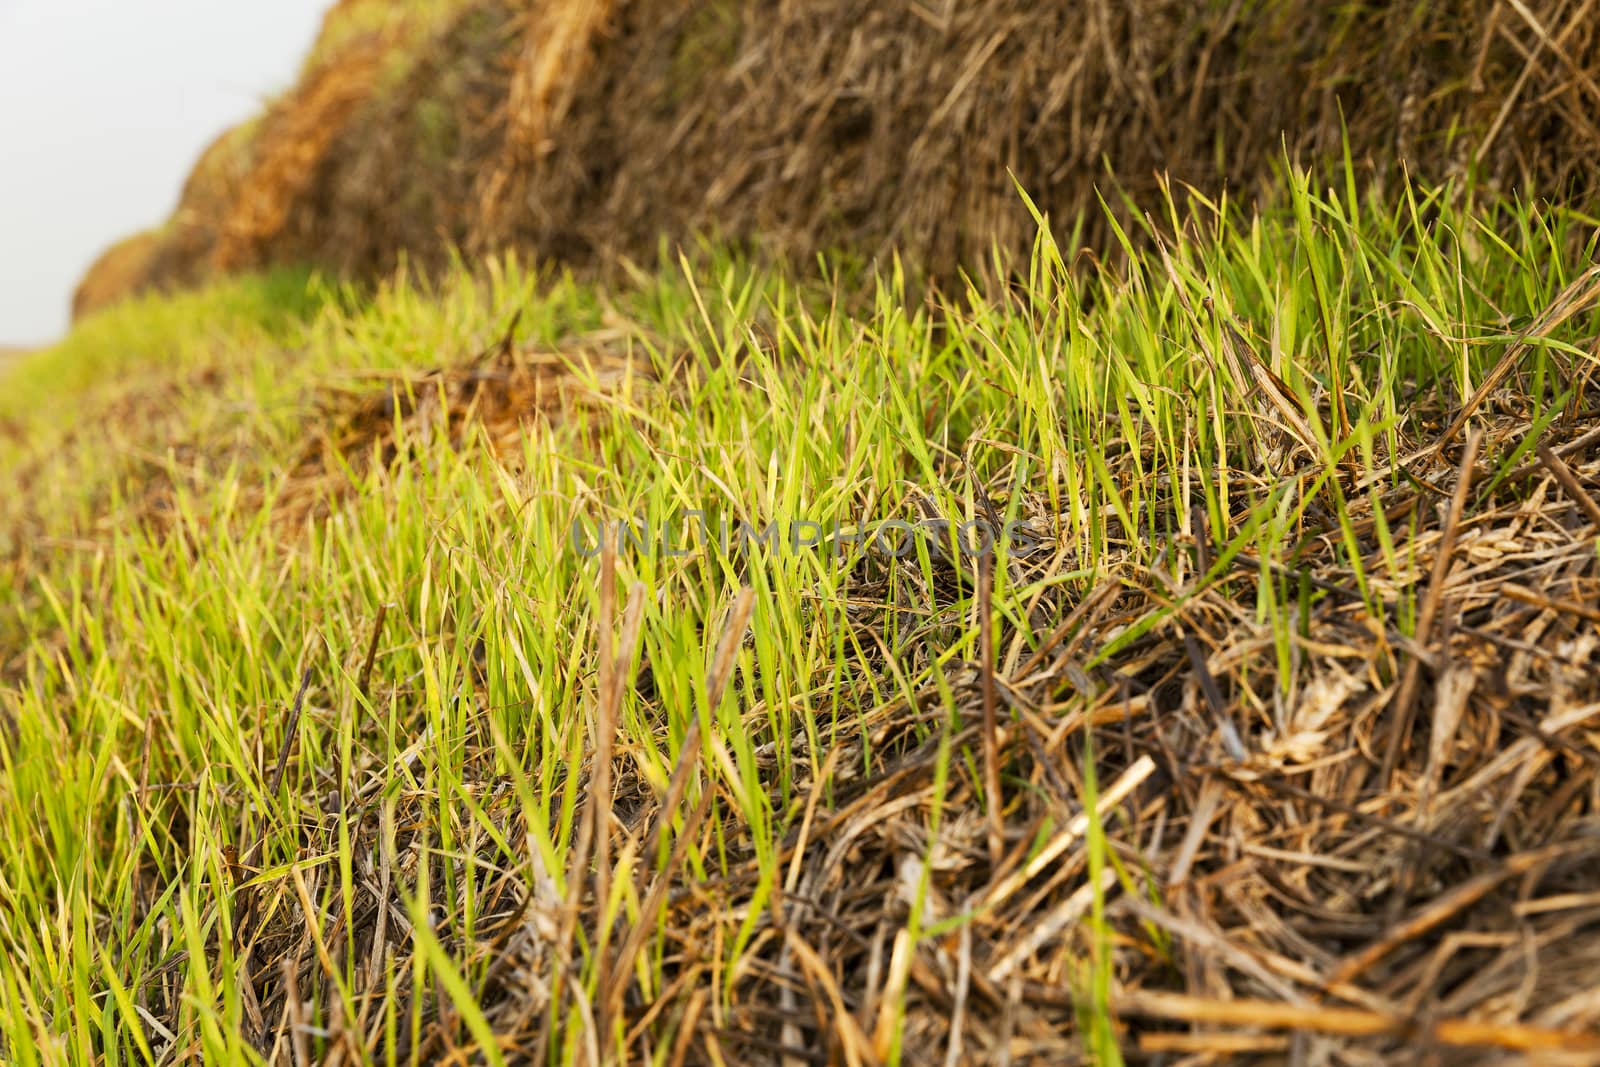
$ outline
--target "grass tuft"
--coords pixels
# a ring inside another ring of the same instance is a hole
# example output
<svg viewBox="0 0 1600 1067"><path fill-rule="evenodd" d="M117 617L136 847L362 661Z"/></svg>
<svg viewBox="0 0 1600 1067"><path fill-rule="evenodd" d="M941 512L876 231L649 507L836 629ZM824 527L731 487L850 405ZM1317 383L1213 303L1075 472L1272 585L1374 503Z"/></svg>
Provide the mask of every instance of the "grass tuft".
<svg viewBox="0 0 1600 1067"><path fill-rule="evenodd" d="M506 258L423 285L402 275L367 293L286 273L125 305L86 320L63 345L3 372L0 512L0 1056L20 1063L323 1062L1116 1062L1126 1052L1285 1053L1291 1026L1359 1056L1399 1056L1422 1041L1479 1049L1592 1048L1599 1023L1583 958L1594 942L1596 620L1593 219L1514 203L1469 211L1450 190L1326 191L1295 175L1279 201L1251 215L1198 197L1167 202L1114 270L1055 245L1047 222L1004 296L909 300L897 265L862 300L829 282L708 252L606 293ZM966 549L978 522L1005 529L988 560Z"/></svg>

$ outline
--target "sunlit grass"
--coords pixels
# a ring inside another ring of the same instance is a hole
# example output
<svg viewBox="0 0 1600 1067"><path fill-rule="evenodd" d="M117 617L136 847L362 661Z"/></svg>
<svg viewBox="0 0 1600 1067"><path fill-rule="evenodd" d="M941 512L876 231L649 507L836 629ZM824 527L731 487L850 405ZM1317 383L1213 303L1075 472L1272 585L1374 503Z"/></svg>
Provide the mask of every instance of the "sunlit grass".
<svg viewBox="0 0 1600 1067"><path fill-rule="evenodd" d="M505 875L532 894L584 1004L605 1006L610 923L560 930L599 715L598 648L621 624L601 614L600 561L573 550L572 524L703 513L738 524L920 520L920 496L959 521L983 518L979 481L1007 519L1046 517L1049 568L1017 569L1001 544L992 596L1007 671L1061 620L1030 617L1110 575L1163 575L1181 602L1243 554L1258 560L1258 607L1288 663L1294 606L1313 594L1286 576L1307 530L1333 528L1371 615L1410 627L1417 575L1375 508L1388 556L1374 573L1349 532L1351 507L1407 479L1404 458L1430 439L1417 412L1471 395L1503 351L1581 273L1591 219L1512 206L1471 214L1447 190L1365 200L1294 179L1284 205L1257 217L1200 201L1127 248L1126 266L1102 271L1043 237L1007 296L909 304L893 267L867 302L723 255L669 263L631 292L605 294L507 262L427 286L401 280L366 295L293 276L246 280L108 311L4 379L6 587L7 730L0 742L0 1049L14 1063L259 1062L239 936L310 911L292 930L319 983L300 1033L315 1057L342 1031L375 1062L410 1062L442 1002L486 1062L508 1057L476 997L491 979ZM670 985L672 945L646 875L659 871L687 886L753 867L755 889L716 950L713 1011L731 1011L743 959L771 937L788 873L782 845L843 769L828 756L846 738L872 758L866 712L897 700L941 709L918 727L940 751L918 902L905 919L912 944L977 918L928 923L921 910L950 780L981 777L981 750L956 738L975 720L946 677L980 658L975 590L964 578L946 594L930 547L887 567L875 604L857 604L861 550L764 546L748 552L619 553L616 604L639 587L637 645L618 704L615 773L642 795L664 797L693 737L699 769L647 852L649 825L612 841L606 916L650 931L628 966L647 1002ZM302 445L339 418L339 403L382 387L371 375L463 364L494 346L516 313L519 343L562 352L592 400L562 419L531 418L514 450L396 418L395 459L351 465L352 493L284 528L279 510ZM1591 357L1564 340L1535 338L1520 368L1530 419L1586 402L1568 367ZM1091 914L1081 989L1086 1047L1113 1060L1111 944L1098 906ZM634 1017L551 1010L547 1056L562 1063L620 1046ZM360 943L373 885L389 878L401 901L386 950ZM714 655L744 587L753 609L719 687ZM1252 362L1284 382L1300 422L1286 435ZM153 467L170 482L170 508L153 524L139 506ZM667 1063L677 1037L671 1014L644 1035L653 1059ZM1095 655L1105 661L1169 615L1133 620ZM1090 820L1090 881L1112 863L1099 818ZM890 1004L883 1052L898 1062L900 1016ZM605 378L585 354L602 349L626 374ZM1076 776L1091 813L1097 789L1092 762ZM312 678L300 716L289 714L304 671ZM685 829L703 803L708 836ZM1292 447L1316 457L1286 474ZM1486 457L1501 472L1521 457Z"/></svg>

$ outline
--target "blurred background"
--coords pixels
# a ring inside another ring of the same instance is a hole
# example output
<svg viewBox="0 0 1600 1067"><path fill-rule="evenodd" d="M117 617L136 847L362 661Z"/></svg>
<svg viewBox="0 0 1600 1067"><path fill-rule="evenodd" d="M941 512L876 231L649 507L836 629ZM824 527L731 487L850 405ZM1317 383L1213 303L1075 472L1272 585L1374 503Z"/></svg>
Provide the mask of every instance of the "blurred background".
<svg viewBox="0 0 1600 1067"><path fill-rule="evenodd" d="M1061 244L1116 257L1170 201L1278 202L1288 166L1376 196L1407 178L1463 196L1590 204L1600 197L1600 22L1594 0L1454 0L1438 3L1150 0L1134 6L1076 0L806 0L288 0L272 5L0 0L0 344L33 344L130 295L187 288L221 277L286 268L371 283L403 265L426 274L507 251L590 275L653 262L667 247L704 238L795 263L840 254L862 264L895 253L933 283L995 285L993 253L1027 254L1038 228L1017 187L1047 214Z"/></svg>
<svg viewBox="0 0 1600 1067"><path fill-rule="evenodd" d="M0 0L0 348L34 346L54 340L67 329L73 287L113 236L158 225L174 209L186 174L206 145L225 129L260 111L266 98L291 86L317 30L327 0L275 0L268 4L182 0Z"/></svg>

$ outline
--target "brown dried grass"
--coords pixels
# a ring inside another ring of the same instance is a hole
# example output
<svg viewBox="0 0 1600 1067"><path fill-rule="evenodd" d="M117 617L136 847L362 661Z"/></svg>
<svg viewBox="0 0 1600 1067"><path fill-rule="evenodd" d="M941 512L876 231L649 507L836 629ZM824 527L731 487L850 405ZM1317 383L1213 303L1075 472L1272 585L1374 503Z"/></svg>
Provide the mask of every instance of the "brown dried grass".
<svg viewBox="0 0 1600 1067"><path fill-rule="evenodd" d="M710 232L796 257L840 249L878 256L894 249L936 278L987 264L991 246L1023 249L1034 232L1012 178L1065 226L1083 212L1091 242L1104 236L1097 198L1153 203L1161 174L1214 194L1257 195L1287 154L1308 164L1337 162L1347 140L1356 163L1379 181L1402 166L1430 182L1474 172L1493 189L1528 196L1592 197L1600 142L1600 21L1594 0L1458 0L1430 5L1141 2L886 5L869 0L764 5L683 0L570 0L539 4L469 0L442 30L423 39L393 34L347 42L263 119L246 180L204 214L222 249L208 260L202 241L159 258L149 283L216 266L308 261L363 275L387 272L403 256L426 265L459 246L473 252L513 247L578 267L654 255L659 242ZM395 84L365 96L373 39L407 52L411 71Z"/></svg>
<svg viewBox="0 0 1600 1067"><path fill-rule="evenodd" d="M511 343L514 322L501 342L468 360L422 373L363 374L340 386L330 385L321 399L307 441L289 467L283 490L274 503L274 520L282 529L300 530L308 517L324 516L356 492L358 480L375 469L385 469L405 460L402 450L427 447L441 436L450 449L483 447L509 469L518 467L520 449L531 424L558 425L597 400L596 388L603 391L625 377L634 382L647 381L650 371L630 356L626 338L612 330L567 339L555 348L528 348Z"/></svg>
<svg viewBox="0 0 1600 1067"><path fill-rule="evenodd" d="M211 271L222 225L254 165L255 139L266 117L223 132L207 147L186 180L174 215L167 221L148 261L145 276L134 285L135 290L189 286L201 282Z"/></svg>
<svg viewBox="0 0 1600 1067"><path fill-rule="evenodd" d="M663 232L678 240L705 229L762 241L798 257L841 247L881 255L891 247L937 275L984 263L994 242L1012 253L1026 248L1033 231L1011 176L1059 221L1097 215L1096 192L1115 202L1118 186L1140 203L1154 203L1159 173L1215 193L1256 194L1287 153L1307 162L1336 160L1347 127L1353 156L1382 176L1401 164L1434 181L1462 173L1475 161L1491 183L1529 195L1592 191L1600 27L1588 3L1535 3L1522 18L1495 2L1418 5L989 3L904 8L858 0L768 6L655 1L623 5L591 38L592 57L573 58L577 98L561 112L507 121L509 151L526 128L550 129L557 150L538 154L507 214L491 217L480 242L648 255Z"/></svg>
<svg viewBox="0 0 1600 1067"><path fill-rule="evenodd" d="M290 97L271 112L254 141L254 163L235 191L222 222L210 266L219 271L231 271L263 265L262 255L268 243L283 231L291 216L316 189L331 145L369 96L385 52L379 40L369 38L344 49L336 61L328 63L305 78Z"/></svg>
<svg viewBox="0 0 1600 1067"><path fill-rule="evenodd" d="M81 279L74 292L71 305L73 319L80 318L114 302L141 284L149 274L151 262L163 238L156 231L141 231L116 243L100 255Z"/></svg>

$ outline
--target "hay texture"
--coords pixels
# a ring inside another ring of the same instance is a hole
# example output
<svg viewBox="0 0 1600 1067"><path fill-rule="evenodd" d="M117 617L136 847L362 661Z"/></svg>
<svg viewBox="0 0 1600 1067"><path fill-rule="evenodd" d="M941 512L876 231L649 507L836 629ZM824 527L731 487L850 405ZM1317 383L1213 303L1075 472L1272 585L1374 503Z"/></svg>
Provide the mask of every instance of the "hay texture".
<svg viewBox="0 0 1600 1067"><path fill-rule="evenodd" d="M1034 227L1015 186L1022 185L1067 234L1081 216L1089 244L1104 238L1102 200L1116 213L1157 208L1164 178L1213 195L1255 196L1285 162L1336 166L1347 150L1368 180L1406 170L1428 182L1467 176L1500 193L1569 199L1593 196L1600 140L1600 11L1593 0L1459 1L1423 5L1268 3L1196 4L1180 0L930 3L830 0L768 4L674 0L459 0L424 7L344 2L335 8L301 83L198 164L177 216L133 288L184 283L208 272L304 261L363 277L464 252L517 248L580 269L624 256L652 260L661 244L708 233L791 257L830 251L882 257L892 249L936 279L989 264L992 248L1025 249Z"/></svg>

